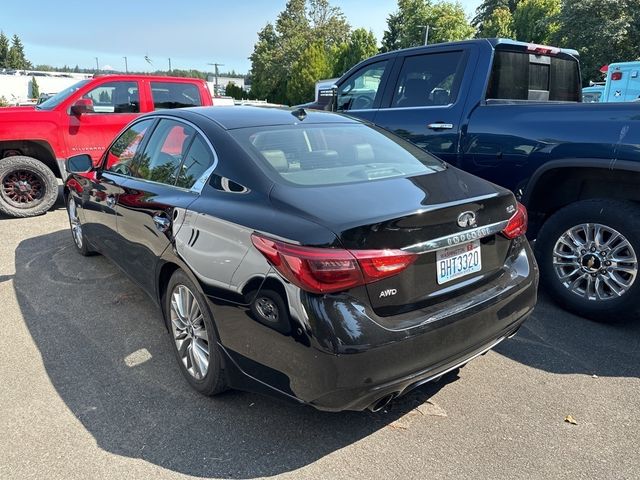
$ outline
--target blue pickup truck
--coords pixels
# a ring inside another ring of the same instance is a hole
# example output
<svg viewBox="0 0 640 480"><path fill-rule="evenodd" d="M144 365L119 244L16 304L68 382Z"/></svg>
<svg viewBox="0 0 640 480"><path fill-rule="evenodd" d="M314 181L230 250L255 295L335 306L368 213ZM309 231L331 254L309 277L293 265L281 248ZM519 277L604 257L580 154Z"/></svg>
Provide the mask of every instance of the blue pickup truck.
<svg viewBox="0 0 640 480"><path fill-rule="evenodd" d="M598 321L624 321L640 315L640 279L637 274L640 251L640 104L582 104L579 61L577 51L499 39L480 39L400 50L378 55L361 62L336 81L333 96L321 96L329 101L310 104L313 108L332 109L365 119L401 135L457 167L511 189L528 208L530 219L529 237L534 240L543 282L558 302L571 311Z"/></svg>

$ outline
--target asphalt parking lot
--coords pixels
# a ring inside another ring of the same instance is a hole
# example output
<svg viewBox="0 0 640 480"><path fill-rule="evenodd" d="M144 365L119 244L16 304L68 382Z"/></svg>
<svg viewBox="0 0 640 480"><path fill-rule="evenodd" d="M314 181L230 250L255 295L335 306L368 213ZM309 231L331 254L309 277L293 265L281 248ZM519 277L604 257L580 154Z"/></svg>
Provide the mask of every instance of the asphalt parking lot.
<svg viewBox="0 0 640 480"><path fill-rule="evenodd" d="M63 207L59 202L54 211L34 219L0 219L0 298L2 325L0 340L0 479L43 479L252 478L278 476L285 478L356 478L631 479L640 478L640 322L625 326L599 325L565 313L543 297L534 314L517 336L465 367L458 376L421 388L379 413L324 413L252 394L233 391L210 400L193 392L183 380L170 350L170 340L151 301L103 257L83 258L74 252ZM578 425L564 422L570 414Z"/></svg>

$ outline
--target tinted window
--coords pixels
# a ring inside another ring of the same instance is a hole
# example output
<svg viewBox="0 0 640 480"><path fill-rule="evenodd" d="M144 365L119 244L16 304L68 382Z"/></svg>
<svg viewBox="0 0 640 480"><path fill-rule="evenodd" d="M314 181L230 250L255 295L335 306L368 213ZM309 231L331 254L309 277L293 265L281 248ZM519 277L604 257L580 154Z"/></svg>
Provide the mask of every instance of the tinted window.
<svg viewBox="0 0 640 480"><path fill-rule="evenodd" d="M151 82L152 95L155 109L169 109L186 107L201 106L202 104L198 87L195 85L187 83L163 82Z"/></svg>
<svg viewBox="0 0 640 480"><path fill-rule="evenodd" d="M487 99L504 100L565 101L579 101L580 95L580 85L578 63L575 59L541 55L535 55L524 52L496 51L487 95Z"/></svg>
<svg viewBox="0 0 640 480"><path fill-rule="evenodd" d="M391 107L438 106L447 105L455 102L463 75L465 62L463 60L464 55L462 51L457 51L414 56L405 58L392 101Z"/></svg>
<svg viewBox="0 0 640 480"><path fill-rule="evenodd" d="M105 170L125 175L131 175L131 166L135 156L138 152L145 134L153 123L153 119L149 119L138 122L121 134L111 147L107 153L104 166Z"/></svg>
<svg viewBox="0 0 640 480"><path fill-rule="evenodd" d="M183 158L188 149L195 134L195 129L177 121L162 119L154 130L146 146L142 155L137 156L132 169L132 176L143 179L171 185L175 184Z"/></svg>
<svg viewBox="0 0 640 480"><path fill-rule="evenodd" d="M337 108L339 111L368 109L373 107L385 69L388 61L382 61L363 68L340 85L337 94Z"/></svg>
<svg viewBox="0 0 640 480"><path fill-rule="evenodd" d="M50 110L54 108L68 98L72 94L89 82L89 80L82 80L52 96L45 101L38 105L37 109Z"/></svg>
<svg viewBox="0 0 640 480"><path fill-rule="evenodd" d="M329 125L282 126L238 129L230 132L255 160L266 167L277 178L296 185L326 185L367 181L429 173L442 168L442 163L419 148L380 128L363 125L335 124Z"/></svg>
<svg viewBox="0 0 640 480"><path fill-rule="evenodd" d="M108 82L93 89L84 95L83 98L93 100L94 113L138 113L140 110L140 106L138 86L137 82Z"/></svg>
<svg viewBox="0 0 640 480"><path fill-rule="evenodd" d="M205 173L207 169L213 165L214 161L214 157L209 146L201 136L197 135L184 158L182 166L179 173L176 185L185 188L192 188L197 180Z"/></svg>

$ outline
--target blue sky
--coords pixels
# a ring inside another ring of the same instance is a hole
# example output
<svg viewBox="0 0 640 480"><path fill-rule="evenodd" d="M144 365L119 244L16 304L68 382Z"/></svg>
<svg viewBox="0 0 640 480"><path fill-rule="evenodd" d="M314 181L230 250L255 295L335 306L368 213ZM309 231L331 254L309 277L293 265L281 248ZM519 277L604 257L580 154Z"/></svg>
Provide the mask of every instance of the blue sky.
<svg viewBox="0 0 640 480"><path fill-rule="evenodd" d="M93 68L97 56L101 67L108 65L124 70L124 55L128 58L129 69L141 71L168 68L168 57L174 68L206 70L208 62L224 63L222 70L248 71L250 64L247 58L251 53L259 30L269 21L273 21L285 5L286 0L177 0L138 1L111 0L107 2L68 0L53 2L42 0L29 0L27 11L23 2L3 2L0 17L0 28L8 35L18 34L24 43L27 56L34 64L66 65ZM333 4L341 7L352 26L372 29L379 41L385 28L387 15L396 9L397 0L333 0ZM460 0L468 15L472 15L481 0ZM150 67L143 59L146 54L152 59L154 67Z"/></svg>

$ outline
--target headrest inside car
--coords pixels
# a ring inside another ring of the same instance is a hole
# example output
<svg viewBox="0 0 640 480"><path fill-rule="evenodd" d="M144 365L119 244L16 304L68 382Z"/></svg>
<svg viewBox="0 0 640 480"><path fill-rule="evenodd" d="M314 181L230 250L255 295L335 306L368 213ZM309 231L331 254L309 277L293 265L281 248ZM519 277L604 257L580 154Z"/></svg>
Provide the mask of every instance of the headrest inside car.
<svg viewBox="0 0 640 480"><path fill-rule="evenodd" d="M260 152L262 155L276 171L281 172L285 172L289 170L289 165L285 155L282 150L264 150Z"/></svg>

